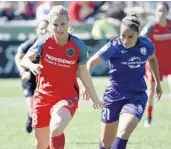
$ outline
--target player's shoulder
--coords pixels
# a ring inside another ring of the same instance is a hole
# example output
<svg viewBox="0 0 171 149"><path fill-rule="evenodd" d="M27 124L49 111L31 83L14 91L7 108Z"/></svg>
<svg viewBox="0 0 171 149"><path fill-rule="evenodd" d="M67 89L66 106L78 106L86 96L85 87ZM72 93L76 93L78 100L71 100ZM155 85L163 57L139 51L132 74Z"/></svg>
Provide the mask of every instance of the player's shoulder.
<svg viewBox="0 0 171 149"><path fill-rule="evenodd" d="M71 40L75 42L76 43L81 44L79 43L83 44L84 43L83 40L82 40L76 36L71 34L70 35Z"/></svg>
<svg viewBox="0 0 171 149"><path fill-rule="evenodd" d="M119 36L113 38L108 42L114 45L116 45L120 43L120 39Z"/></svg>
<svg viewBox="0 0 171 149"><path fill-rule="evenodd" d="M32 47L34 49L38 49L36 48L41 49L42 49L47 41L51 39L52 35L53 34L47 33L44 35L38 36L37 40L35 42Z"/></svg>
<svg viewBox="0 0 171 149"><path fill-rule="evenodd" d="M153 43L148 37L140 36L139 35L139 40L140 44L138 45L140 45L147 48L148 49L153 49L154 48Z"/></svg>
<svg viewBox="0 0 171 149"><path fill-rule="evenodd" d="M154 20L149 22L145 25L148 26L150 28L154 27L157 23L156 23Z"/></svg>
<svg viewBox="0 0 171 149"><path fill-rule="evenodd" d="M31 46L36 42L37 38L37 36L33 36L35 37L32 37L27 40L19 45L18 50L18 52L21 51L19 52L26 53Z"/></svg>
<svg viewBox="0 0 171 149"><path fill-rule="evenodd" d="M153 29L157 24L155 21L151 21L149 22L144 26L143 30L148 30L148 31Z"/></svg>
<svg viewBox="0 0 171 149"><path fill-rule="evenodd" d="M79 38L77 36L73 35L70 34L70 39L71 37L70 41L71 39L73 43L74 41L74 45L75 44L80 48L85 48L86 46L84 42L85 41L83 41Z"/></svg>
<svg viewBox="0 0 171 149"><path fill-rule="evenodd" d="M27 41L33 44L38 38L38 36L34 36L32 37Z"/></svg>
<svg viewBox="0 0 171 149"><path fill-rule="evenodd" d="M149 21L142 29L140 33L141 36L145 36L149 37L152 32L152 31L155 27L156 25L155 21Z"/></svg>
<svg viewBox="0 0 171 149"><path fill-rule="evenodd" d="M26 47L34 44L35 42L38 38L37 36L34 36L30 38L21 44L21 46L26 46Z"/></svg>
<svg viewBox="0 0 171 149"><path fill-rule="evenodd" d="M40 44L44 44L45 43L50 39L51 39L53 35L49 32L45 33L47 34L42 35L37 38L37 42Z"/></svg>
<svg viewBox="0 0 171 149"><path fill-rule="evenodd" d="M113 38L108 42L108 46L111 47L119 48L122 44L121 40L120 40L119 36Z"/></svg>
<svg viewBox="0 0 171 149"><path fill-rule="evenodd" d="M141 44L151 44L153 42L147 37L143 36L139 36L139 38L138 38Z"/></svg>

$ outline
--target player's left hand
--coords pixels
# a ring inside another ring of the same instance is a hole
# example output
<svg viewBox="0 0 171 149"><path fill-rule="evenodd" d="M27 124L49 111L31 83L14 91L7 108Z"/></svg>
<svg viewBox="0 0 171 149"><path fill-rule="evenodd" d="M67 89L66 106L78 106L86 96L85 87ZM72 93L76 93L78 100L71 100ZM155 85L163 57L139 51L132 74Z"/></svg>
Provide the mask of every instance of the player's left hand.
<svg viewBox="0 0 171 149"><path fill-rule="evenodd" d="M94 100L93 103L93 108L96 109L102 108L103 102L99 100Z"/></svg>
<svg viewBox="0 0 171 149"><path fill-rule="evenodd" d="M161 83L157 84L156 89L156 97L158 101L159 101L162 95L162 89L160 84Z"/></svg>

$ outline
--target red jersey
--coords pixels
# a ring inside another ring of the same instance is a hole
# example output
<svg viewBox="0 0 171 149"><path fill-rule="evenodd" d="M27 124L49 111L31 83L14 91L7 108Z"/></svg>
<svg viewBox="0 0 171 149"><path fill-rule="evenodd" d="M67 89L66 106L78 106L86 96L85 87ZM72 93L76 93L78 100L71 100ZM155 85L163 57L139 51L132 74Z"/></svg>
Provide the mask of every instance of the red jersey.
<svg viewBox="0 0 171 149"><path fill-rule="evenodd" d="M158 63L160 67L170 67L171 53L171 46L170 48L171 40L171 21L169 20L168 19L167 25L163 27L159 25L160 24L154 22L154 23L149 24L145 26L141 34L146 36L150 38L152 41L154 45L156 50L155 53L158 60Z"/></svg>
<svg viewBox="0 0 171 149"><path fill-rule="evenodd" d="M77 76L78 65L86 64L87 59L86 54L86 47L84 43L76 37L70 34L70 38L67 44L63 46L58 45L54 37L55 36L49 36L44 39L38 39L37 41L30 50L40 55L40 61L39 63L44 66L41 70L41 74L37 75L37 85L36 92L40 94L61 98L63 98L67 96L74 96L78 97L79 96L79 92L76 75Z"/></svg>

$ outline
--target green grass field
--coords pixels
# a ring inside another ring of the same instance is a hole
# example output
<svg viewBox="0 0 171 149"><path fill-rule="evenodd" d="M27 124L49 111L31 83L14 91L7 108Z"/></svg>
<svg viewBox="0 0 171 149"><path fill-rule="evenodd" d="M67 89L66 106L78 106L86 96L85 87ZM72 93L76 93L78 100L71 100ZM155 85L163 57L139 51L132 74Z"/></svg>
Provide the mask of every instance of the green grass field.
<svg viewBox="0 0 171 149"><path fill-rule="evenodd" d="M26 108L21 86L20 85L20 79L0 79L0 123L0 149L34 149L34 138L33 133L28 135L25 131ZM154 122L151 128L144 128L143 123L144 117L140 124L133 134L130 140L128 145L128 149L171 149L171 113L171 101L168 95L169 92L166 80L162 84L164 95L161 101L155 103L154 116ZM66 136L66 149L98 149L98 144L100 133L100 110L94 110L91 105L91 102L86 102L80 101L80 105L78 110L74 118L68 127L65 132ZM108 83L107 78L93 78L94 83L98 92L99 97L102 97L104 89Z"/></svg>

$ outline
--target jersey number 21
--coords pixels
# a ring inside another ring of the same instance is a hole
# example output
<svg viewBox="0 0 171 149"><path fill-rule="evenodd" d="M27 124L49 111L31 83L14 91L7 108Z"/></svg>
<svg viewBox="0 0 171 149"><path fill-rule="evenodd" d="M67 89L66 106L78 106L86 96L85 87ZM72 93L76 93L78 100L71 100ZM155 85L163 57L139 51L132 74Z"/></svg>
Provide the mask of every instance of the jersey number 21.
<svg viewBox="0 0 171 149"><path fill-rule="evenodd" d="M111 119L110 118L110 110L108 108L104 107L102 109L102 119L107 120Z"/></svg>

